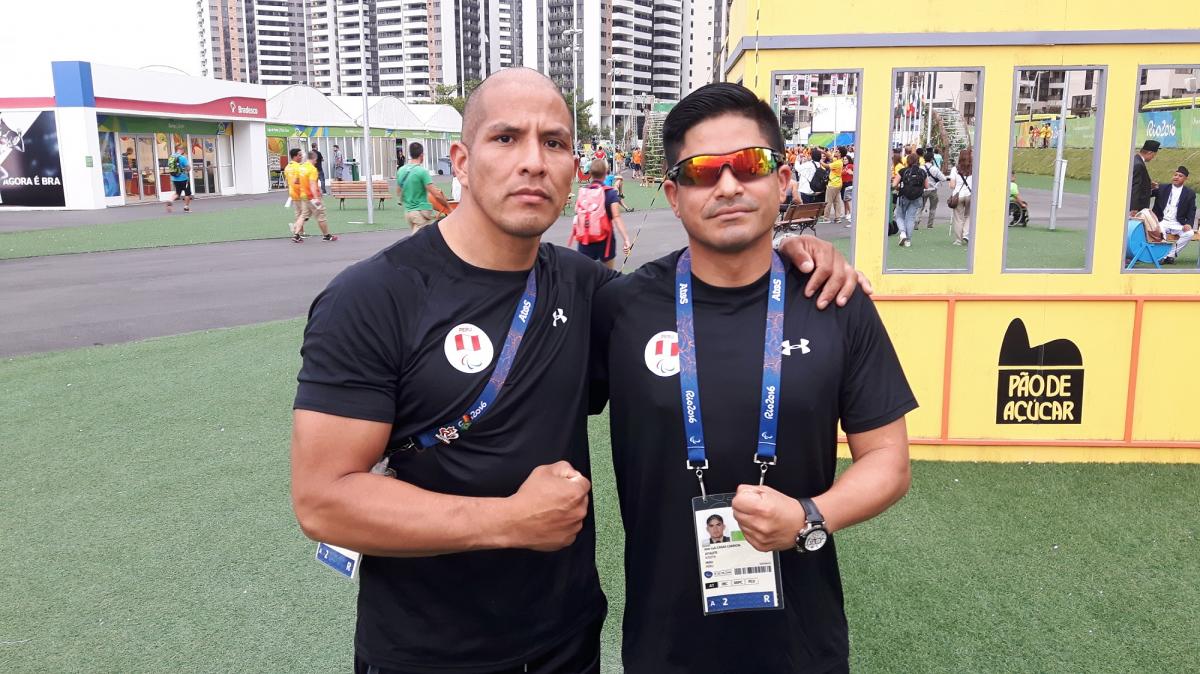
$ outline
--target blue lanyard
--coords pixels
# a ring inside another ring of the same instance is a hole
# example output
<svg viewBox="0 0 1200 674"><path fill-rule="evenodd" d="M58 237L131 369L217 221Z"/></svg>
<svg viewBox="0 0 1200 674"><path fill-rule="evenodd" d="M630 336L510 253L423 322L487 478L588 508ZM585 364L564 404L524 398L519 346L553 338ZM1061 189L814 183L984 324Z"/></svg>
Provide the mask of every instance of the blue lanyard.
<svg viewBox="0 0 1200 674"><path fill-rule="evenodd" d="M703 473L708 467L704 437L697 368L693 304L695 300L692 280L690 250L685 250L678 259L676 271L676 329L678 335L681 397L687 448L687 468L695 470L703 496L705 492ZM776 463L776 441L781 383L781 347L783 331L786 273L779 255L773 253L772 257L764 340L761 409L754 462L760 465L762 485L768 467Z"/></svg>
<svg viewBox="0 0 1200 674"><path fill-rule="evenodd" d="M468 430L494 403L507 378L516 354L533 314L537 296L536 267L528 275L525 290L517 305L501 352L489 380L476 400L464 415L414 436L415 443L422 448L432 447L439 443L448 444L459 437L460 432Z"/></svg>

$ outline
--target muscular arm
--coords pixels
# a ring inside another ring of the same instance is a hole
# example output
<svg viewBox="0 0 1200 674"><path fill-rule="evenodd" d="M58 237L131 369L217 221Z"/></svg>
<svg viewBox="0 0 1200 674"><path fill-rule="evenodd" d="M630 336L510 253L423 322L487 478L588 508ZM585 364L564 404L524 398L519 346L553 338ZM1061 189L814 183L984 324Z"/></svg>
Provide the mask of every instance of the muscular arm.
<svg viewBox="0 0 1200 674"><path fill-rule="evenodd" d="M292 504L301 527L307 537L369 554L383 556L425 556L506 546L505 499L460 497L431 492L393 478L368 473L383 453L391 430L390 424L348 418L304 410L295 410L292 443Z"/></svg>
<svg viewBox="0 0 1200 674"><path fill-rule="evenodd" d="M849 435L849 442L854 461L852 466L843 473L829 490L812 499L825 518L826 530L833 532L875 517L899 500L907 492L910 481L907 437L904 417L875 430ZM796 534L806 527L806 515L799 500L767 486L741 484L731 505L748 543L760 551L794 549Z"/></svg>
<svg viewBox="0 0 1200 674"><path fill-rule="evenodd" d="M565 462L536 468L514 496L506 498L477 498L435 493L393 478L368 472L384 451L391 429L390 424L341 417L312 411L295 410L292 446L292 503L301 528L308 537L376 556L417 557L476 550L517 547L546 551L557 550L573 542L586 514L590 482Z"/></svg>
<svg viewBox="0 0 1200 674"><path fill-rule="evenodd" d="M907 433L905 419L901 418L872 431L847 435L853 462L828 491L813 499L826 520L825 527L833 532L870 519L882 513L907 493L911 479Z"/></svg>

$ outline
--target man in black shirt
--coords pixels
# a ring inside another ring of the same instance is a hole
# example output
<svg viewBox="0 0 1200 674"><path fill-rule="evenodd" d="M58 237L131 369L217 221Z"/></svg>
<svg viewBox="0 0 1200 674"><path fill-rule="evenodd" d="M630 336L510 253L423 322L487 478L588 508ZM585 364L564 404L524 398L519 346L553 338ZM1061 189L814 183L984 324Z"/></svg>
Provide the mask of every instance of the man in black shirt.
<svg viewBox="0 0 1200 674"><path fill-rule="evenodd" d="M771 225L790 179L779 128L770 108L741 85L722 83L699 88L674 108L663 125L664 147L670 171L664 191L687 231L690 245L604 286L597 295L593 326L593 412L598 412L609 394L613 457L626 535L626 600L622 655L627 674L845 671L848 667L848 635L835 550L828 534L878 515L908 491L909 465L904 415L917 406L881 321L868 297L857 292L844 307L822 313L800 290L808 275L773 258ZM723 504L734 543L713 543L703 515ZM846 432L854 462L835 483L838 422ZM720 566L726 554L763 560L759 565Z"/></svg>
<svg viewBox="0 0 1200 674"><path fill-rule="evenodd" d="M326 186L326 178L324 170L323 155L318 149L316 143L311 143L311 152L316 154L315 160L313 162L318 174L318 180L320 189L322 194L328 194Z"/></svg>
<svg viewBox="0 0 1200 674"><path fill-rule="evenodd" d="M571 117L554 83L534 71L513 68L489 77L468 100L461 143L452 145L451 158L463 189L462 203L450 217L341 272L312 304L304 339L292 444L292 499L299 523L308 537L363 553L355 645L356 671L381 673L597 672L599 665L599 633L606 607L594 565L595 529L588 494L587 367L593 295L617 274L569 250L538 242L565 204L577 166L571 150ZM831 246L805 243L793 245L790 254L812 266L811 250L834 284L822 290L822 301L851 293L855 280L830 253ZM387 464L372 468L386 454Z"/></svg>

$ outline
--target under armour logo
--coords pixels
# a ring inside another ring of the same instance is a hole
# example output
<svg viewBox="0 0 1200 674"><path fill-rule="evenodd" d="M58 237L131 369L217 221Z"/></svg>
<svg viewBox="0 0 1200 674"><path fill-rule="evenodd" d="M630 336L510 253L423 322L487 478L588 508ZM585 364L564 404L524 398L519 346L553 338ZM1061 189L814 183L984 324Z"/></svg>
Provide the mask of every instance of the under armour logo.
<svg viewBox="0 0 1200 674"><path fill-rule="evenodd" d="M459 436L457 429L450 427L443 427L438 430L435 436L438 441L448 445L452 441L458 438Z"/></svg>
<svg viewBox="0 0 1200 674"><path fill-rule="evenodd" d="M811 350L809 347L809 340L805 339L801 339L799 344L795 345L791 344L790 340L786 340L781 344L781 348L785 356L791 355L791 351L798 349L800 350L802 354L808 354Z"/></svg>
<svg viewBox="0 0 1200 674"><path fill-rule="evenodd" d="M562 308L556 308L555 312L552 315L552 327L556 327L560 321L565 324L568 319L564 312Z"/></svg>

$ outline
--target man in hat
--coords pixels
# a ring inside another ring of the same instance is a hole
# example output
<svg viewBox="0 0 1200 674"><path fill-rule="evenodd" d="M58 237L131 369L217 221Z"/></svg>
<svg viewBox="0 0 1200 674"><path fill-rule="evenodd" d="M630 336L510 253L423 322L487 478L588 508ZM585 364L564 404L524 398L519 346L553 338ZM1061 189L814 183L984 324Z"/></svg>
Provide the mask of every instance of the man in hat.
<svg viewBox="0 0 1200 674"><path fill-rule="evenodd" d="M1170 240L1173 235L1178 237L1171 252L1160 261L1164 264L1174 264L1177 255L1195 235L1193 224L1196 215L1195 192L1184 184L1189 176L1189 169L1185 166L1179 166L1173 175L1171 183L1158 187L1155 193L1155 203L1153 211L1158 218L1164 235Z"/></svg>
<svg viewBox="0 0 1200 674"><path fill-rule="evenodd" d="M1150 179L1146 163L1153 160L1160 147L1160 142L1152 140L1147 140L1135 157L1129 205L1130 217L1134 217L1139 211L1150 207L1150 199L1154 190L1158 189L1158 184Z"/></svg>

